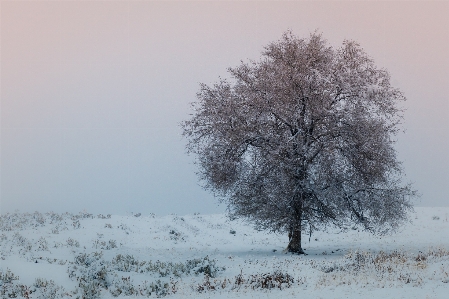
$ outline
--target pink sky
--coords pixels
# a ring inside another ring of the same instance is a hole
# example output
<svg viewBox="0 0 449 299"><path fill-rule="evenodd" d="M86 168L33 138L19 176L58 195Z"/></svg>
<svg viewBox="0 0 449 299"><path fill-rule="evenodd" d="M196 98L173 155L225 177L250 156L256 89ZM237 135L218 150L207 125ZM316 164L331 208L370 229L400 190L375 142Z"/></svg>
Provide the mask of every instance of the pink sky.
<svg viewBox="0 0 449 299"><path fill-rule="evenodd" d="M189 116L189 102L194 101L199 82L211 83L226 75L226 68L239 64L240 60L257 59L266 44L279 38L288 28L302 38L318 28L333 46L339 46L344 39L357 40L380 66L389 70L394 84L403 90L408 99L404 125L406 133L399 136L398 151L408 177L422 194L420 205L448 206L449 160L449 98L449 2L354 2L256 2L125 2L1 1L1 198L0 213L20 208L26 210L79 210L84 208L96 212L138 211L164 213L183 213L224 211L224 206L217 207L215 200L199 187L190 158L185 154L178 124Z"/></svg>

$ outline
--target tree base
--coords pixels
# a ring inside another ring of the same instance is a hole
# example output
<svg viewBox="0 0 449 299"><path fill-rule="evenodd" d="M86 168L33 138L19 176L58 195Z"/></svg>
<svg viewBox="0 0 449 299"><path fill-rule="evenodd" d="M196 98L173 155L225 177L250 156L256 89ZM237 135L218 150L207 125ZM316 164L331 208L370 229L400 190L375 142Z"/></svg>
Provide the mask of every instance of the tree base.
<svg viewBox="0 0 449 299"><path fill-rule="evenodd" d="M308 255L301 249L303 248L295 249L294 249L287 247L285 251L285 253L288 253L300 255Z"/></svg>
<svg viewBox="0 0 449 299"><path fill-rule="evenodd" d="M301 243L301 230L299 229L295 230L292 230L289 234L289 243L285 251L288 253L297 254L299 255L304 254L305 256L305 253L302 248Z"/></svg>

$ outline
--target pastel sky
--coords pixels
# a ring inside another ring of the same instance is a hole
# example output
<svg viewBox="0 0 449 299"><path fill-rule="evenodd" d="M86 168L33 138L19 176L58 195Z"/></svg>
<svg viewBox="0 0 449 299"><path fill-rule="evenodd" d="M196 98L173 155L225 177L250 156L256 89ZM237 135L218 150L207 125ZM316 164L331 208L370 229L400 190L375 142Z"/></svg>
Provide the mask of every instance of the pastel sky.
<svg viewBox="0 0 449 299"><path fill-rule="evenodd" d="M0 212L23 211L58 211L124 214L130 212L165 214L207 213L222 212L226 209L199 186L192 157L186 156L179 123L189 117L190 107L201 82L209 84L226 75L226 69L248 59L258 59L264 46L277 39L289 28L298 36L303 37L318 29L332 46L338 47L344 39L357 40L379 66L389 70L393 84L401 89L407 97L404 125L406 132L398 136L397 151L408 179L422 195L418 206L449 206L449 2L357 2L353 1L343 2L243 2L45 1L1 1L1 91L1 153Z"/></svg>

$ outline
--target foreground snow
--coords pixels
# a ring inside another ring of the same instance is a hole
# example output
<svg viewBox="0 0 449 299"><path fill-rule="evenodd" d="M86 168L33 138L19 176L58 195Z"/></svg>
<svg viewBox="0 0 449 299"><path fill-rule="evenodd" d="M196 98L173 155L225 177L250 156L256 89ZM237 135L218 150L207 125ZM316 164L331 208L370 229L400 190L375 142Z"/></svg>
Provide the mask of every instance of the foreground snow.
<svg viewBox="0 0 449 299"><path fill-rule="evenodd" d="M158 217L153 215L112 216L108 215L39 213L2 215L0 222L0 285L3 299L13 294L27 298L108 298L132 296L142 296L176 298L281 298L358 298L362 297L385 298L449 298L449 208L416 208L416 213L411 216L412 222L393 235L377 237L360 230L316 232L310 237L303 234L306 256L294 256L282 253L288 241L286 236L254 231L252 227L240 222L229 222L224 215L195 215Z"/></svg>

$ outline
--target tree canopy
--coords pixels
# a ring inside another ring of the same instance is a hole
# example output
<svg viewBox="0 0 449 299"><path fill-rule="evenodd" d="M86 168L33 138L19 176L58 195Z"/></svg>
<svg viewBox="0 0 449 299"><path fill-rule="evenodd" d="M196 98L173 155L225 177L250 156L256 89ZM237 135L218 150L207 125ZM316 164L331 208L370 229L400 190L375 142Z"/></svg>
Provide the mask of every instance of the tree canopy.
<svg viewBox="0 0 449 299"><path fill-rule="evenodd" d="M382 233L398 227L412 208L410 200L416 193L409 184L402 183L403 171L394 150L395 136L401 128L402 110L398 104L406 99L402 92L390 84L390 77L387 71L376 67L373 61L355 41L344 41L340 48L333 49L319 33L312 33L309 38L301 39L286 31L281 39L266 46L259 61L242 62L238 67L228 69L231 79L221 79L212 86L201 84L197 97L198 101L193 104L194 113L190 119L182 123L183 133L188 139L187 150L196 156L199 176L205 187L226 203L231 217L248 219L256 228L289 233L288 252L303 253L301 245L301 232L321 229L328 224L342 228L358 225L373 232Z"/></svg>

